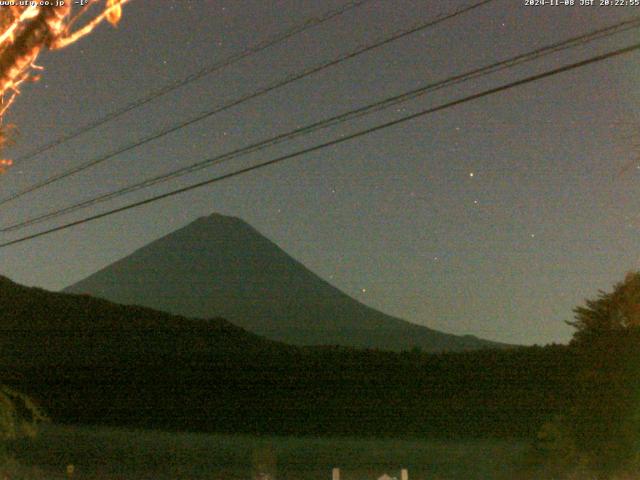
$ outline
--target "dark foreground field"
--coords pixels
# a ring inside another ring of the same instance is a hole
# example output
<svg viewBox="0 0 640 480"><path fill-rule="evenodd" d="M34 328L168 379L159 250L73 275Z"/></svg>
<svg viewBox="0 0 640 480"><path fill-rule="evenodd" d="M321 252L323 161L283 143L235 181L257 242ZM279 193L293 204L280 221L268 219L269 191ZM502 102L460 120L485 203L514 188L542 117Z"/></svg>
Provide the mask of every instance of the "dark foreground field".
<svg viewBox="0 0 640 480"><path fill-rule="evenodd" d="M188 479L250 479L256 463L266 465L278 479L299 479L330 480L332 467L340 466L344 480L375 480L384 472L399 477L400 467L408 468L410 480L444 479L477 480L515 478L526 451L525 443L500 440L429 440L287 437L175 433L104 428L49 425L44 428L37 439L16 443L12 449L20 467L14 467L15 478L52 479L69 478L66 473L66 465L74 465L73 479Z"/></svg>

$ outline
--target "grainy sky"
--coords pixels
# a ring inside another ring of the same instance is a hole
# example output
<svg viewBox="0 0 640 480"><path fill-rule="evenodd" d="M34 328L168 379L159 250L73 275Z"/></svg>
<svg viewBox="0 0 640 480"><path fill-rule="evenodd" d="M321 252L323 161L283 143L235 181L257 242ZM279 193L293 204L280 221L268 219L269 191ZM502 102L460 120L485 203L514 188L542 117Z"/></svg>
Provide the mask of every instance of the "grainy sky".
<svg viewBox="0 0 640 480"><path fill-rule="evenodd" d="M0 273L24 284L59 290L163 235L213 211L241 217L313 271L362 302L399 317L444 331L526 344L568 341L572 308L640 266L640 165L637 155L640 97L640 54L633 53L466 104L221 183L1 250ZM525 0L496 0L469 13L373 51L172 134L2 206L0 225L5 225L237 148L337 113L640 14L640 6L525 6ZM65 50L41 55L42 80L26 86L7 119L21 129L17 145L5 154L14 158L170 83L271 36L342 5L345 1L283 0L135 0L126 7L118 29L103 25L95 34ZM413 24L474 2L449 1L374 0L344 15L165 96L102 127L16 166L0 179L1 197L271 83ZM359 120L121 198L116 201L1 237L4 241L123 204L348 133L493 86L638 41L637 30L424 97Z"/></svg>

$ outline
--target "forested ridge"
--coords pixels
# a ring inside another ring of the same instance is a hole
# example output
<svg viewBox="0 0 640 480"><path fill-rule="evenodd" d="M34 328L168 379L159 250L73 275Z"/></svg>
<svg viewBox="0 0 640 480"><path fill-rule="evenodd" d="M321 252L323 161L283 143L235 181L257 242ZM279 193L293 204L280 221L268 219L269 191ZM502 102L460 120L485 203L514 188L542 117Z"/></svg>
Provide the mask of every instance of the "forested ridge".
<svg viewBox="0 0 640 480"><path fill-rule="evenodd" d="M567 346L527 347L459 353L426 354L416 350L398 353L337 347L294 347L263 339L221 320L191 320L140 307L125 307L84 295L60 294L24 287L4 279L1 287L0 320L2 324L2 377L10 384L33 396L57 422L129 425L177 430L219 431L292 434L484 436L528 436L570 400L575 356Z"/></svg>

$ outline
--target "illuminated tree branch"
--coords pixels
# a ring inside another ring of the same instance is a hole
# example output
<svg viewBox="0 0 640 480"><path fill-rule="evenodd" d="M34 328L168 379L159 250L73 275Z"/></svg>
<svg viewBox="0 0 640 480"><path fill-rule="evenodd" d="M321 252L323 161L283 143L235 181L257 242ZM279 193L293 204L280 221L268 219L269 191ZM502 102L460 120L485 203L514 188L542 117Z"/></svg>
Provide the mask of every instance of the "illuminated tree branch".
<svg viewBox="0 0 640 480"><path fill-rule="evenodd" d="M58 37L52 44L50 48L53 49L58 49L63 48L71 44L90 33L105 19L115 26L119 21L121 17L121 6L130 0L107 0L107 6L103 12L92 20L86 25L73 33L68 33L63 36ZM73 22L74 18L70 21Z"/></svg>
<svg viewBox="0 0 640 480"><path fill-rule="evenodd" d="M38 68L34 63L42 50L57 50L68 46L89 34L101 23L105 20L115 26L121 18L122 6L130 0L104 0L104 10L78 29L72 32L72 26L88 11L91 4L98 3L98 0L79 8L74 16L73 1L66 0L57 5L42 6L38 5L0 7L0 147L5 144L7 136L2 126L3 117L20 93L19 85L27 81L36 81L39 77L31 73ZM5 100L7 93L9 98Z"/></svg>

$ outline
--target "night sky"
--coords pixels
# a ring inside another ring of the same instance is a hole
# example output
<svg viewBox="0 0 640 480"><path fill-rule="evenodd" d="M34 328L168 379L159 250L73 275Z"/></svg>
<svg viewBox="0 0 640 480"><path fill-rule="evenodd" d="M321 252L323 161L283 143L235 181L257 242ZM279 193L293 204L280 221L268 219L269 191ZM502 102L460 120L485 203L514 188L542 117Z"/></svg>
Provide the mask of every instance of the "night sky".
<svg viewBox="0 0 640 480"><path fill-rule="evenodd" d="M213 211L242 218L326 280L361 301L390 314L443 331L523 344L568 341L573 307L623 278L625 271L640 268L640 212L639 53L632 53L469 103L233 179L1 250L0 273L20 283L58 290L81 279L155 239ZM640 14L640 7L526 7L523 0L498 0L425 31L390 44L141 147L2 207L0 225L5 225L237 148L334 114ZM6 119L21 130L17 145L4 153L13 159L190 73L341 5L345 1L283 0L135 0L126 6L118 28L103 25L92 35L64 50L41 55L38 63L45 67L41 81L27 85ZM0 179L1 197L263 86L421 21L475 2L445 1L372 0L366 5L165 96L98 129L14 167ZM44 224L0 237L5 241L346 134L510 81L639 41L637 30L441 91L349 123L233 161Z"/></svg>

